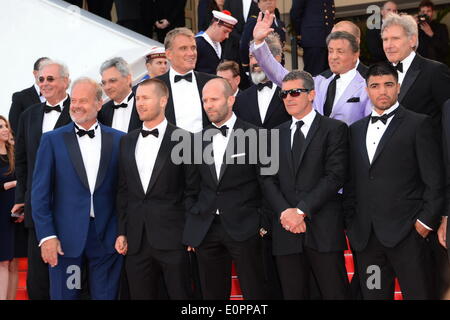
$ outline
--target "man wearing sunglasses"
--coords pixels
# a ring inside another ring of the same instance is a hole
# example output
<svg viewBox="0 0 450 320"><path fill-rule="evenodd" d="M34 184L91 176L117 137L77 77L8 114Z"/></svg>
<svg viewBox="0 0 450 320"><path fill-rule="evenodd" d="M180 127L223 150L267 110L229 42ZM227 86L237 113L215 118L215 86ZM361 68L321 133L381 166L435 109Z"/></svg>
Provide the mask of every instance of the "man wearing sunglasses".
<svg viewBox="0 0 450 320"><path fill-rule="evenodd" d="M344 229L344 218L342 208L342 196L338 192L342 187L347 177L348 146L348 128L343 122L320 115L313 107L313 101L316 96L314 81L311 75L304 71L292 71L284 77L280 94L287 112L291 115L291 120L279 125L279 171L272 178L268 186L268 200L274 210L273 221L273 248L284 298L291 300L310 299L310 271L313 274L323 299L349 299L350 293L343 252L346 248Z"/></svg>
<svg viewBox="0 0 450 320"><path fill-rule="evenodd" d="M69 114L70 98L66 92L70 82L68 69L64 64L50 60L41 63L37 78L40 91L47 101L29 107L20 116L16 141L16 171L17 183L15 197L15 204L11 212L25 211L25 225L28 229L28 260L27 287L29 299L44 300L49 299L49 278L47 265L42 261L31 213L31 192L32 178L37 152L42 134L67 124L71 121Z"/></svg>
<svg viewBox="0 0 450 320"><path fill-rule="evenodd" d="M314 78L317 95L313 103L315 109L322 115L343 121L349 125L371 113L371 107L369 99L365 90L365 81L361 74L357 69L359 54L359 43L357 38L353 35L347 32L341 31L337 31L330 34L327 38L329 70ZM280 86L283 76L289 72L277 62L270 54L264 40L273 29L270 27L273 16L266 14L263 19L260 14L254 30L254 45L249 49L257 59L259 64L273 82Z"/></svg>

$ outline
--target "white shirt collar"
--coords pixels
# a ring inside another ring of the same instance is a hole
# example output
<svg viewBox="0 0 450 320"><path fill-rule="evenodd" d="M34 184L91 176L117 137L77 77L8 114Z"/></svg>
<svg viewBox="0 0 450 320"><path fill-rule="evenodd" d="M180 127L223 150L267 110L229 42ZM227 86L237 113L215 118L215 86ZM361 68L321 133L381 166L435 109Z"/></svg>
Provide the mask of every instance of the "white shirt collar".
<svg viewBox="0 0 450 320"><path fill-rule="evenodd" d="M114 100L114 104L117 105L124 104L122 103L129 104L127 103L131 100L130 95L133 95L131 94L133 93L131 89L129 93L120 103L116 103Z"/></svg>
<svg viewBox="0 0 450 320"><path fill-rule="evenodd" d="M293 116L292 117L292 122L290 128L291 130L295 128L296 128L296 122L301 120L302 121L305 123L303 124L309 127L311 126L313 121L314 121L316 114L316 112L313 108L307 115L300 119L298 119Z"/></svg>
<svg viewBox="0 0 450 320"><path fill-rule="evenodd" d="M46 105L51 107L60 106L62 111L63 107L64 109L64 103L68 97L67 93L65 97L65 98L60 101L56 104L55 105L51 105L48 101L46 101Z"/></svg>
<svg viewBox="0 0 450 320"><path fill-rule="evenodd" d="M403 66L403 73L406 73L412 63L412 62L416 55L415 51L411 51L411 52L406 58L399 62L401 62ZM396 63L395 66L397 65Z"/></svg>
<svg viewBox="0 0 450 320"><path fill-rule="evenodd" d="M229 135L229 134L234 127L235 123L237 119L237 118L233 112L231 117L223 124L220 126L222 127L226 125L227 126L229 130L227 135ZM217 128L221 128L214 123L211 124Z"/></svg>
<svg viewBox="0 0 450 320"><path fill-rule="evenodd" d="M215 48L214 43L216 43L220 48L220 43L212 40L208 34L206 33L208 32L205 32L200 35L200 36L204 37L205 40L214 48Z"/></svg>
<svg viewBox="0 0 450 320"><path fill-rule="evenodd" d="M184 74L182 74L176 71L175 71L171 66L169 71L170 81L172 82L174 82L175 76L175 75L179 75L183 76L189 73L193 73L193 78L195 78L195 73L194 75L193 70L190 71Z"/></svg>
<svg viewBox="0 0 450 320"><path fill-rule="evenodd" d="M380 115L374 110L372 110L372 114L370 115L375 116L380 116L385 114L389 114L395 110L399 107L399 103L398 100L395 104L388 109L384 110L382 114Z"/></svg>
<svg viewBox="0 0 450 320"><path fill-rule="evenodd" d="M93 130L97 133L100 128L98 121L97 121L87 130L86 131ZM76 132L80 129L81 130L85 130L84 127L83 127L79 124L75 123L77 127L74 126L75 132ZM79 129L77 129L78 126Z"/></svg>
<svg viewBox="0 0 450 320"><path fill-rule="evenodd" d="M354 68L346 72L347 73L340 74L340 79L337 80L341 80L345 82L349 82L355 77L357 70L357 65L359 64L356 64Z"/></svg>

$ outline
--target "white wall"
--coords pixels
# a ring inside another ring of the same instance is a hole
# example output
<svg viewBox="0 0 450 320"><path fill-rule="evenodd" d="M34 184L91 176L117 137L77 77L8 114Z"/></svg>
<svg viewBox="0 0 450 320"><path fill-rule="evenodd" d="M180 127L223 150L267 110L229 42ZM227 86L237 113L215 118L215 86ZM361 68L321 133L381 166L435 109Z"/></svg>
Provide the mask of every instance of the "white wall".
<svg viewBox="0 0 450 320"><path fill-rule="evenodd" d="M36 59L42 56L46 56L66 63L69 68L72 81L81 76L89 76L100 81L98 70L100 65L104 60L116 56L121 56L130 63L133 71L133 80L140 79L145 73L144 57L150 47L156 45L162 46L162 44L135 33L60 0L0 0L0 59L3 71L0 82L0 115L8 116L12 93L31 86L34 80L32 74L33 64Z"/></svg>

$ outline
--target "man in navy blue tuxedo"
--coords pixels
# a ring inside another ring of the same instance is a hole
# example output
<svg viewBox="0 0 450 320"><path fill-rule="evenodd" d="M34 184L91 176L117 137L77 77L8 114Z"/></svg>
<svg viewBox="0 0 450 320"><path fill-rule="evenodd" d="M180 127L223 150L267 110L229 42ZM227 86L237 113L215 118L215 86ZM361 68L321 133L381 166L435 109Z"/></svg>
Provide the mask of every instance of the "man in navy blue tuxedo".
<svg viewBox="0 0 450 320"><path fill-rule="evenodd" d="M73 123L43 135L38 152L33 178L32 193L33 218L43 261L49 264L50 288L50 299L78 299L81 287L79 277L82 263L87 262L89 270L89 286L92 299L110 300L117 297L122 258L114 249L117 232L117 222L115 204L117 185L117 173L119 142L123 133L97 123L97 114L102 105L102 89L95 81L88 78L80 78L73 84L70 113Z"/></svg>

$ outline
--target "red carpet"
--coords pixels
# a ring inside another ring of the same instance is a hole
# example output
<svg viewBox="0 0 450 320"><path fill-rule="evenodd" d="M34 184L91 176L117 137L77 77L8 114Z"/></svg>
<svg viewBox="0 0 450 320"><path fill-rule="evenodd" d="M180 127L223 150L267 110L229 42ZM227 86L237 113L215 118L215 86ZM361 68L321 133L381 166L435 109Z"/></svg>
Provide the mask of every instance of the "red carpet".
<svg viewBox="0 0 450 320"><path fill-rule="evenodd" d="M16 300L28 300L28 297L26 289L26 281L27 261L26 257L19 259L19 280L17 293ZM232 272L232 288L231 293L230 300L243 300L243 299L239 283L234 264L233 263ZM353 259L350 251L345 251L345 259L349 280L353 277L354 272L354 268ZM399 285L396 279L395 292L395 300L402 300L402 296L401 294Z"/></svg>

